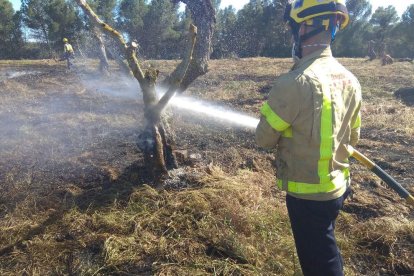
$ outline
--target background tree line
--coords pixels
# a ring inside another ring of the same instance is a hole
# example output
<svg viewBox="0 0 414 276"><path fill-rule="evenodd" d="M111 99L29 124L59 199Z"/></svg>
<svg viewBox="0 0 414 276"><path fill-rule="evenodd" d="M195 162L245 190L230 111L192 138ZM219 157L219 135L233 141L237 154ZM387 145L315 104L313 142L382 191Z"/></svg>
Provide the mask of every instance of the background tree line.
<svg viewBox="0 0 414 276"><path fill-rule="evenodd" d="M91 24L72 0L21 0L21 10L15 12L9 0L0 0L0 58L50 58L62 52L62 37L69 38L76 51L85 56L92 57L96 56L97 44L91 32ZM131 40L137 40L140 46L138 54L147 59L174 59L180 57L185 40L186 31L191 21L190 12L178 8L177 1L165 0L87 0L100 17L123 32ZM290 55L290 34L282 20L284 10L287 0L252 0L237 12L232 6L220 9L220 0L214 0L217 16L213 46L212 58L249 57L263 56L270 57L286 57ZM385 47L387 52L396 57L414 57L414 5L409 5L400 19L394 6L380 7L373 12L368 0L348 0L347 4L351 17L351 25L338 36L333 48L336 56L362 57L367 55L368 41L373 41L377 51Z"/></svg>

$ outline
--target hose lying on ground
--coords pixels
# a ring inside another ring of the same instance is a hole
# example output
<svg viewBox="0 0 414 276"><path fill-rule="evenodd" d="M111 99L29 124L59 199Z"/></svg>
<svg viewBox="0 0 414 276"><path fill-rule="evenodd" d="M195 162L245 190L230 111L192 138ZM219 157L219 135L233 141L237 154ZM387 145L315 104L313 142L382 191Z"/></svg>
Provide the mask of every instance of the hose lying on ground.
<svg viewBox="0 0 414 276"><path fill-rule="evenodd" d="M378 176L390 187L395 191L404 199L408 202L407 203L414 207L414 198L405 188L382 169L376 164L361 153L353 148L349 146L348 149L351 155L358 161Z"/></svg>

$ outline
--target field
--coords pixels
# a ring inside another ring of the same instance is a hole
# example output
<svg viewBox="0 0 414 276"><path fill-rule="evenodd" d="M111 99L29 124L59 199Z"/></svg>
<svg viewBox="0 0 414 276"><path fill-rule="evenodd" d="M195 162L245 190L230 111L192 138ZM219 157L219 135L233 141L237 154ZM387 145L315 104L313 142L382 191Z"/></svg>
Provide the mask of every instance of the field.
<svg viewBox="0 0 414 276"><path fill-rule="evenodd" d="M275 186L273 153L259 149L254 143L254 131L173 107L167 111L174 131L180 168L171 172L171 178L162 187L152 187L145 174L142 154L137 145L140 133L144 127L142 98L136 82L118 73L114 64L112 76L100 78L95 60L76 60L76 69L67 71L64 64L49 60L37 61L0 61L0 275L300 275L283 194ZM337 237L345 262L346 275L414 275L414 211L378 178L353 160L352 165L353 197L347 201L337 223ZM398 63L384 67L376 60L369 62L362 59L339 59L360 79L364 97L362 137L358 149L376 162L412 193L414 173L414 64ZM251 58L253 59L211 60L209 73L196 81L184 95L259 117L259 109L277 76L289 70L292 64L289 59ZM144 67L157 67L164 76L174 69L176 61L145 61ZM393 94L400 89L405 89L401 99Z"/></svg>

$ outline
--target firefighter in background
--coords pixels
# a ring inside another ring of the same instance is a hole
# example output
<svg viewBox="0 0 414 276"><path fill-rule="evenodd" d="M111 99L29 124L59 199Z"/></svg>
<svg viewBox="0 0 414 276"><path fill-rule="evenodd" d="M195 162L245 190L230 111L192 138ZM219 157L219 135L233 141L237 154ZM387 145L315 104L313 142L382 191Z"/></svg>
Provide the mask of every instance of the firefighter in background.
<svg viewBox="0 0 414 276"><path fill-rule="evenodd" d="M380 43L379 52L381 60L383 66L386 65L393 64L394 60L393 59L388 53L388 48L386 43L385 42L381 42L383 43Z"/></svg>
<svg viewBox="0 0 414 276"><path fill-rule="evenodd" d="M375 59L376 59L377 55L375 51L375 42L372 40L371 39L368 43L368 52L369 60L371 61Z"/></svg>
<svg viewBox="0 0 414 276"><path fill-rule="evenodd" d="M287 193L286 202L296 247L303 274L307 276L343 276L343 261L335 239L335 222L344 201L350 192L349 152L347 146L355 146L359 138L360 129L361 87L355 76L345 68L332 56L331 45L338 30L342 30L348 25L349 15L344 0L296 0L286 6L285 18L291 29L294 42L292 52L295 64L290 72L281 76L276 80L267 100L261 109L261 118L256 130L256 140L259 146L277 150L276 159L278 186Z"/></svg>
<svg viewBox="0 0 414 276"><path fill-rule="evenodd" d="M64 46L64 51L63 56L61 60L66 60L67 62L67 66L69 70L73 64L72 65L71 59L75 58L74 57L74 51L72 46L69 42L67 38L63 38Z"/></svg>
<svg viewBox="0 0 414 276"><path fill-rule="evenodd" d="M382 63L383 66L392 64L394 63L394 59L388 54L387 55L385 51L384 54L383 54L381 59Z"/></svg>

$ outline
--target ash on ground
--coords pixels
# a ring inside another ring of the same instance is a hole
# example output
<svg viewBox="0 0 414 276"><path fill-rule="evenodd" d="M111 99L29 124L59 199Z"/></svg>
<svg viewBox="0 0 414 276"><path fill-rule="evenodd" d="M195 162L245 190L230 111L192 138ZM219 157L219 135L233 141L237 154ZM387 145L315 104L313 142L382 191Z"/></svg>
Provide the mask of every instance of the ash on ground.
<svg viewBox="0 0 414 276"><path fill-rule="evenodd" d="M163 182L162 187L167 190L179 190L199 188L203 186L202 182L198 181L202 178L202 174L199 169L187 166L180 168L176 169L169 172L170 178Z"/></svg>

